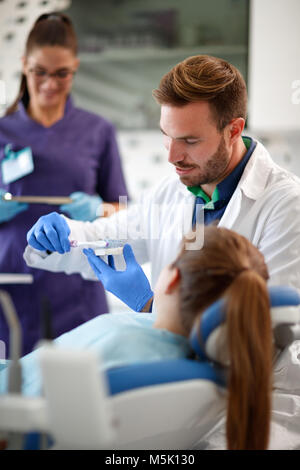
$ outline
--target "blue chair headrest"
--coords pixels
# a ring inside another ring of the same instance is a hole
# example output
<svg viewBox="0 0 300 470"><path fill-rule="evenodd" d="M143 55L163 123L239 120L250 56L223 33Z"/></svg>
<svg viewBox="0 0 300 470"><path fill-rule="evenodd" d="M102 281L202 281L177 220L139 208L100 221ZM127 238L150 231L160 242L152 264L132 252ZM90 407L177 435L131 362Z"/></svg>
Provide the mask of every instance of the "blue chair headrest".
<svg viewBox="0 0 300 470"><path fill-rule="evenodd" d="M227 353L224 349L224 344L219 349L222 353L223 357L216 351L217 345L220 346L221 341L225 342L225 334L221 335L225 325L224 324L226 315L225 308L225 303L224 299L220 299L207 308L200 317L200 321L193 329L190 336L190 342L193 349L201 360L212 360L220 363L224 365L228 365L228 360ZM288 307L296 307L300 305L300 294L297 290L288 286L273 286L268 288L271 308ZM284 323L294 323L295 319L295 315L289 319L288 313L284 311ZM300 311L297 309L297 315Z"/></svg>

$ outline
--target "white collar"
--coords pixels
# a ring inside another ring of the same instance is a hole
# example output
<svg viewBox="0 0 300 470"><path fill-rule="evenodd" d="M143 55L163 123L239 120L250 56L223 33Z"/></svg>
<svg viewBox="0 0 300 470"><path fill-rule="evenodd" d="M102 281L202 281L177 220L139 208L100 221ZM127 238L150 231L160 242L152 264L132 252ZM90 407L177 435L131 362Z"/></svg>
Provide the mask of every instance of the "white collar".
<svg viewBox="0 0 300 470"><path fill-rule="evenodd" d="M264 191L267 183L268 178L270 173L274 167L274 163L268 152L263 145L258 141L257 144L246 166L238 185L245 195L250 198L255 200L259 198Z"/></svg>

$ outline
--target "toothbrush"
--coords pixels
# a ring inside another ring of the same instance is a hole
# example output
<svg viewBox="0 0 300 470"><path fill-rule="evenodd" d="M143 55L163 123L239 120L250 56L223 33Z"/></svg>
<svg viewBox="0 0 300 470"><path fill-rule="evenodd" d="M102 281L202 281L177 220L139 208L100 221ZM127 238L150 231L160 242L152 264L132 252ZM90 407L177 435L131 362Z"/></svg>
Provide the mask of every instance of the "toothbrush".
<svg viewBox="0 0 300 470"><path fill-rule="evenodd" d="M109 239L105 240L101 240L90 242L82 242L75 240L71 240L70 243L71 247L91 248L94 249L96 256L102 256L111 254L112 255L117 255L123 253L123 248L125 243L118 240L112 240Z"/></svg>
<svg viewBox="0 0 300 470"><path fill-rule="evenodd" d="M90 242L86 241L81 242L76 240L71 240L70 242L70 246L73 247L85 247L99 248L103 248L108 246L108 244L106 241L102 240Z"/></svg>

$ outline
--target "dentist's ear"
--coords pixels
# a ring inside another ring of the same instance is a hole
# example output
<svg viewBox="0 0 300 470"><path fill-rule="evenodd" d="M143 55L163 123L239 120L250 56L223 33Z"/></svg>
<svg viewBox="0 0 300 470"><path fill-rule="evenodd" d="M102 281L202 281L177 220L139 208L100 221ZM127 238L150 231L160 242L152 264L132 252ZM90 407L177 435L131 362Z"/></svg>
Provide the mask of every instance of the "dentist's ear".
<svg viewBox="0 0 300 470"><path fill-rule="evenodd" d="M165 294L172 294L174 290L175 290L179 287L180 279L181 278L179 269L176 267L170 267L169 270L169 276L168 280L166 284L165 290Z"/></svg>
<svg viewBox="0 0 300 470"><path fill-rule="evenodd" d="M228 128L227 130L229 135L230 143L231 144L235 143L239 138L241 136L244 129L245 124L245 120L242 118L235 118L228 124Z"/></svg>
<svg viewBox="0 0 300 470"><path fill-rule="evenodd" d="M79 70L78 69L80 64L80 60L77 56L74 63L75 71Z"/></svg>

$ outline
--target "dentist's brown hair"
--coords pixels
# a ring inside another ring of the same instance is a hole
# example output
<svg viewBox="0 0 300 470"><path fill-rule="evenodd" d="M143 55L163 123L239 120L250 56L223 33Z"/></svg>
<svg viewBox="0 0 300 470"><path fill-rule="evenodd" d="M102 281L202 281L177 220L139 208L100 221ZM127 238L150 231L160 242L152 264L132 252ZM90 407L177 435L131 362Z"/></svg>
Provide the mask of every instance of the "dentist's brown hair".
<svg viewBox="0 0 300 470"><path fill-rule="evenodd" d="M228 62L223 59L206 55L196 55L188 58L174 66L170 71L163 76L157 89L153 90L153 96L160 105L183 106L189 103L203 101L209 102L213 118L219 131L222 131L227 124L236 118L242 118L246 120L247 110L247 93L245 81L238 69Z"/></svg>

